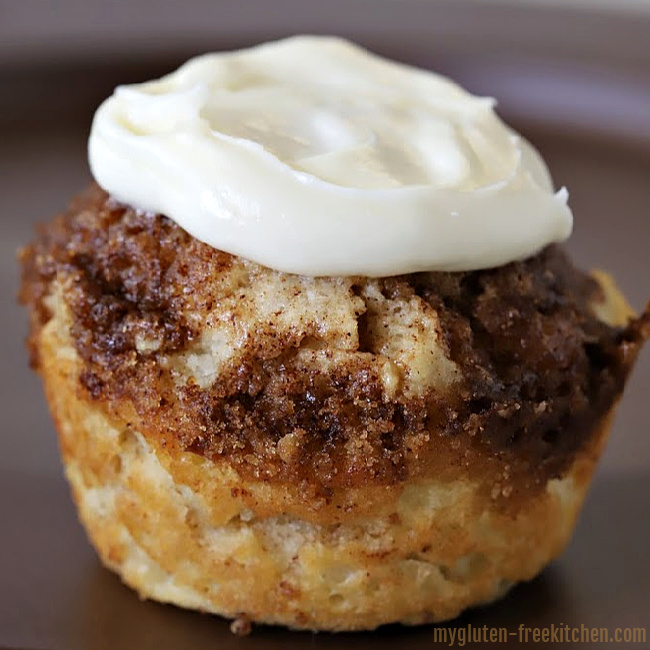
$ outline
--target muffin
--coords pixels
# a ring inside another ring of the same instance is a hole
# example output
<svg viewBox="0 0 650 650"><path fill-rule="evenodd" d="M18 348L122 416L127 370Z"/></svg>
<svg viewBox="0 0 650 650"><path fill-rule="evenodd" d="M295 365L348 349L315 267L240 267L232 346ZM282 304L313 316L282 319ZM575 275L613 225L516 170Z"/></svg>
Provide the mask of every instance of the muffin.
<svg viewBox="0 0 650 650"><path fill-rule="evenodd" d="M23 269L22 302L29 308L31 363L41 376L57 430L65 472L86 531L102 562L143 597L233 618L314 630L363 630L394 622L417 624L451 619L467 608L495 600L519 581L530 580L561 552L569 540L628 374L650 330L650 306L637 318L607 273L576 270L560 245L571 231L566 192L553 193L542 159L494 116L491 102L472 97L435 75L378 59L343 41L310 37L199 59L159 82L123 89L98 110L90 141L91 166L97 180L20 253ZM461 147L456 141L459 123L469 134Z"/></svg>

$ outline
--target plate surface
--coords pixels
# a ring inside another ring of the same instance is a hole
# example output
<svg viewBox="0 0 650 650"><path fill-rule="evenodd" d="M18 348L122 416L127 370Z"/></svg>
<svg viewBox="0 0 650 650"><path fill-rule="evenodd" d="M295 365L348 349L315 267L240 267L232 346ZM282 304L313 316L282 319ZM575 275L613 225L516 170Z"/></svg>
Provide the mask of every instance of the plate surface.
<svg viewBox="0 0 650 650"><path fill-rule="evenodd" d="M59 466L55 437L38 381L28 370L22 343L26 330L26 317L16 306L17 271L13 252L30 239L36 221L48 219L90 180L85 159L85 142L94 106L118 83L148 79L171 69L195 51L242 45L287 31L336 32L354 36L375 50L448 73L473 91L495 95L503 115L542 150L557 183L568 186L577 226L569 246L579 265L611 270L636 309L650 297L650 54L645 35L650 32L649 15L587 14L556 8L528 12L502 5L488 9L455 3L376 0L384 12L367 17L356 0L327 4L341 10L331 16L319 9L293 13L298 4L282 0L266 27L261 17L248 24L236 13L209 34L197 15L196 39L190 39L186 28L174 33L172 12L144 32L148 52L135 60L128 53L139 52L135 30L115 34L121 47L111 55L108 31L127 19L113 16L99 29L98 45L86 36L67 49L52 43L52 57L45 57L37 46L17 48L11 56L0 46L0 299L2 300L0 403L4 428L0 437L0 647L30 650L353 647L433 648L433 627L389 627L376 633L331 636L258 628L245 640L230 636L227 623L217 618L141 601L100 566L79 525ZM650 394L650 349L643 354L622 401L614 430L570 549L536 581L517 587L502 603L469 613L451 625L504 627L517 633L520 623L533 628L554 625L650 628L650 437L647 401ZM491 647L521 647L515 633L506 644Z"/></svg>

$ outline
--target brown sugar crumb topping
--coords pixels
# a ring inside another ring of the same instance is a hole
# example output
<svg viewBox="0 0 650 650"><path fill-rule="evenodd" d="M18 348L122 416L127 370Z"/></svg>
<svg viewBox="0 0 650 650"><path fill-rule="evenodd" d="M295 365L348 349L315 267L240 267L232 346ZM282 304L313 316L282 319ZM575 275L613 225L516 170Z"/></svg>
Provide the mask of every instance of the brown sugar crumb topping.
<svg viewBox="0 0 650 650"><path fill-rule="evenodd" d="M283 275L214 249L191 237L168 219L116 204L98 187L91 187L60 217L40 228L37 240L20 254L24 269L21 299L31 309L33 363L38 367L38 332L52 318L48 299L57 285L71 317L70 333L82 365L78 381L88 397L124 418L127 413L144 433L211 459L226 458L243 474L269 481L305 482L325 496L337 486L394 483L427 472L444 478L463 466L518 481L518 488L543 485L549 477L559 476L580 450L620 394L637 351L650 333L650 310L624 327L611 327L596 318L590 305L602 298L597 282L574 268L561 248L553 245L531 259L490 270L460 273L424 273L379 279L351 278L310 279ZM408 390L409 365L397 362L402 377L394 390L387 390L385 367L391 339L381 332L401 331L398 357L430 336L424 349L440 354L456 374L454 380L432 381L421 390ZM205 331L218 324L235 337L221 345L204 341ZM202 368L216 353L225 357L217 367ZM416 322L425 313L436 332Z"/></svg>

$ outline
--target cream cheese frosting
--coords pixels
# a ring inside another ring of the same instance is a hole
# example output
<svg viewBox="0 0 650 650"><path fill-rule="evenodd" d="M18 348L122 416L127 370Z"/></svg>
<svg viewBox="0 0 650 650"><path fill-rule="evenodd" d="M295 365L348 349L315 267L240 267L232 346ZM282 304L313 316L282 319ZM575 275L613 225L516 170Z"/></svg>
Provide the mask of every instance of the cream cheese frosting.
<svg viewBox="0 0 650 650"><path fill-rule="evenodd" d="M473 96L443 76L380 58L344 40L330 37L295 37L244 50L199 56L158 81L120 87L98 108L89 139L89 162L96 182L119 201L169 217L196 238L212 246L284 272L315 276L332 275L384 276L421 271L462 271L493 267L533 255L548 244L565 240L571 234L572 218L565 189L555 192L547 169L538 152L497 117L492 99Z"/></svg>

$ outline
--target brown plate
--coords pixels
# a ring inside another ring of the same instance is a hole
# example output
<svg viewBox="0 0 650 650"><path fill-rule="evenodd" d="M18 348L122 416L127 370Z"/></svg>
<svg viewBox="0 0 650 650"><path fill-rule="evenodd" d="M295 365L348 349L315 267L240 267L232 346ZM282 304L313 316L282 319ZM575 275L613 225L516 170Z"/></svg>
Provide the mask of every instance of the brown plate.
<svg viewBox="0 0 650 650"><path fill-rule="evenodd" d="M502 114L542 150L557 182L569 188L577 225L569 247L581 266L609 268L637 309L650 297L650 84L650 12L510 6L506 3L436 2L432 0L331 0L326 3L287 1L165 3L141 0L107 12L108 3L48 3L27 1L0 4L0 296L3 308L0 385L3 432L0 438L0 648L67 650L207 648L390 647L398 643L406 650L434 647L434 626L410 629L392 626L372 634L316 635L259 627L245 640L231 636L226 621L140 600L100 565L78 524L59 465L54 433L37 378L29 372L22 344L27 320L13 302L18 280L13 251L30 238L35 222L49 218L89 181L84 147L93 109L116 83L147 79L169 70L194 52L241 45L293 32L331 32L351 36L381 52L445 72L473 90L497 97ZM452 626L496 626L513 633L507 644L488 647L519 647L518 626L541 627L555 625L647 629L648 641L636 644L602 644L598 647L650 648L650 439L646 406L650 393L650 350L644 351L622 402L613 434L571 546L564 555L535 581L518 587L501 603L468 613Z"/></svg>

